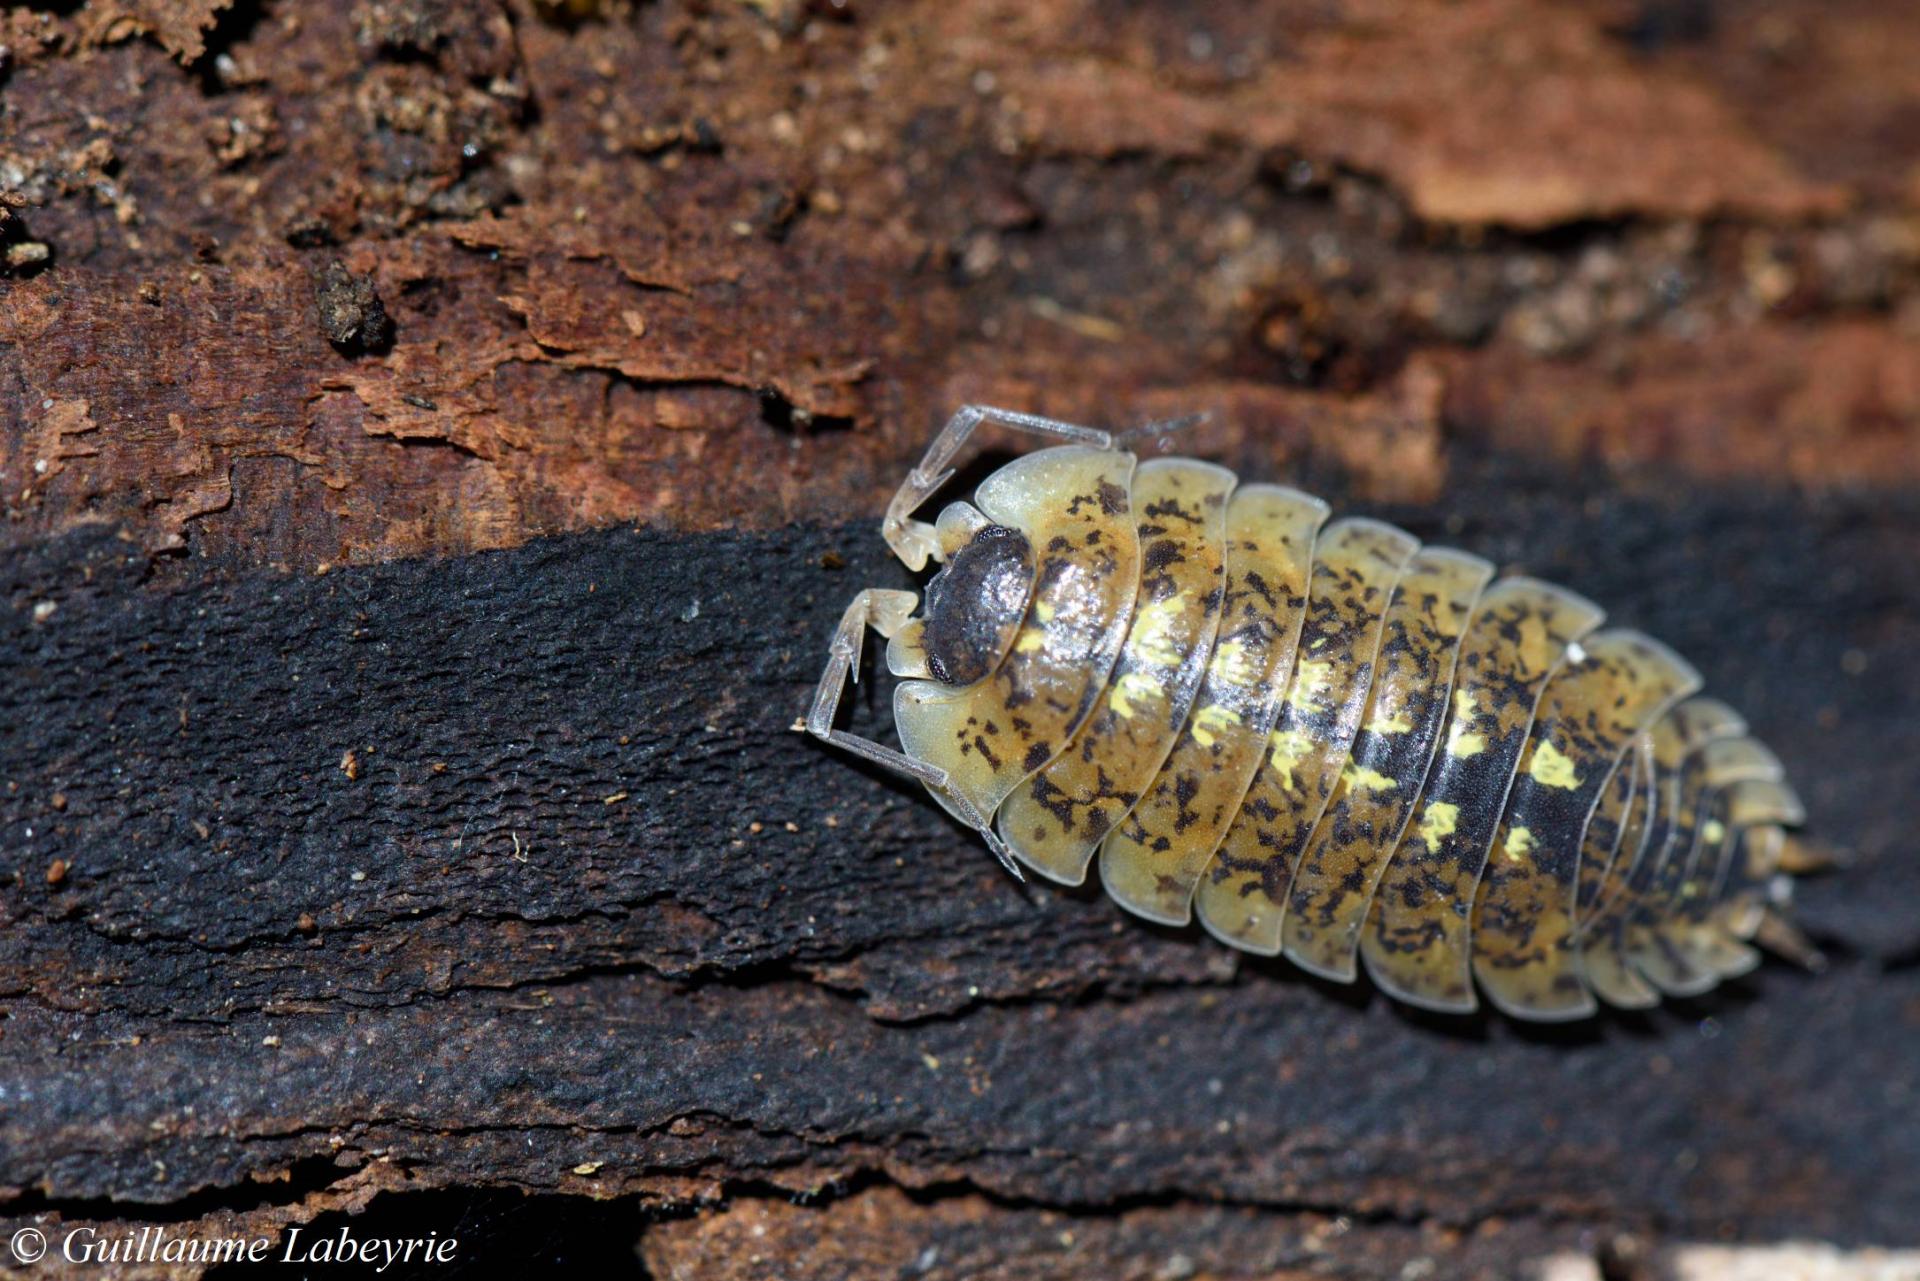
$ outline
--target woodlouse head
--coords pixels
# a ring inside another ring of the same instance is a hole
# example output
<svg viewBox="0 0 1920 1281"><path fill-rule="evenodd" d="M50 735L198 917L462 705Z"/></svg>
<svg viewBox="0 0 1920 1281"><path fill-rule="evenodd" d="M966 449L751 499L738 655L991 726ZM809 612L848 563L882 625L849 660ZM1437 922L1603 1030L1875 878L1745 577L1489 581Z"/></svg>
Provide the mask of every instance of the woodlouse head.
<svg viewBox="0 0 1920 1281"><path fill-rule="evenodd" d="M948 685L970 685L990 673L1009 649L1026 611L1035 573L1030 541L1019 530L990 523L980 528L927 585L922 642L931 676Z"/></svg>

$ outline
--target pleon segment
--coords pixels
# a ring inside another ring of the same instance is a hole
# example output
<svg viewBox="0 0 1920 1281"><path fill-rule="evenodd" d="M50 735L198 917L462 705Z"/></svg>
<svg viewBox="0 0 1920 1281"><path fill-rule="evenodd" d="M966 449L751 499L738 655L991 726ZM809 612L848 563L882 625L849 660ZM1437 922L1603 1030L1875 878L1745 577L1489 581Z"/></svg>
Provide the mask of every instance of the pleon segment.
<svg viewBox="0 0 1920 1281"><path fill-rule="evenodd" d="M1688 896L1697 893L1695 878L1690 874L1671 913L1649 928L1649 938L1643 943L1674 959L1665 961L1674 996L1697 996L1716 986L1722 979L1746 972L1759 962L1759 953L1734 937L1719 921L1712 919L1704 893L1692 904ZM1722 790L1707 801L1707 814L1699 836L1699 856L1695 864L1715 864L1738 840L1738 831L1728 825L1730 792Z"/></svg>
<svg viewBox="0 0 1920 1281"><path fill-rule="evenodd" d="M958 688L929 681L905 680L895 690L895 716L903 752L948 771L950 788L988 818L1013 788L1052 759L1084 720L1119 656L1139 578L1139 544L1129 502L1135 459L1131 453L1069 445L1025 455L992 474L977 489L974 502L991 521L1024 534L1038 559L1031 602L1011 651L989 678ZM931 789L944 806L953 807L939 790Z"/></svg>
<svg viewBox="0 0 1920 1281"><path fill-rule="evenodd" d="M1604 918L1620 919L1619 906L1637 883L1643 889L1651 883L1654 866L1662 855L1680 808L1682 793L1682 768L1688 756L1709 742L1744 733L1745 723L1734 710L1715 698L1696 697L1679 704L1659 720L1643 738L1642 748L1651 777L1646 826L1637 845L1626 845L1622 855L1608 871L1590 905L1583 900L1582 913L1583 929L1597 929Z"/></svg>
<svg viewBox="0 0 1920 1281"><path fill-rule="evenodd" d="M1723 869L1740 846L1743 833L1758 826L1798 825L1805 817L1799 798L1776 777L1733 782L1714 796L1701 836L1699 857L1683 882L1669 914L1652 929L1662 951L1674 951L1697 976L1696 986L1675 995L1698 995L1724 979L1749 971L1758 963L1758 954L1734 936L1712 911L1715 887L1724 882Z"/></svg>
<svg viewBox="0 0 1920 1281"><path fill-rule="evenodd" d="M1006 798L998 817L1000 835L1019 860L1045 877L1068 884L1081 884L1095 848L1132 808L1168 754L1192 707L1219 625L1227 531L1227 503L1237 478L1224 468L1184 459L1157 459L1139 466L1132 490L1143 565L1130 628L1110 682L1065 752Z"/></svg>
<svg viewBox="0 0 1920 1281"><path fill-rule="evenodd" d="M1660 996L1625 960L1619 946L1595 946L1592 915L1596 906L1625 883L1628 870L1637 862L1646 844L1654 810L1658 804L1651 735L1642 734L1630 750L1629 759L1636 782L1626 816L1619 829L1617 847L1590 892L1587 888L1587 870L1583 853L1582 884L1576 940L1581 952L1581 966L1591 989L1608 1004L1621 1009L1647 1009L1659 1004Z"/></svg>
<svg viewBox="0 0 1920 1281"><path fill-rule="evenodd" d="M1513 783L1506 810L1476 899L1472 942L1474 974L1493 1005L1512 1016L1550 1021L1591 1015L1596 1005L1582 978L1572 941L1580 849L1588 821L1630 741L1672 705L1700 687L1699 673L1662 644L1631 630L1602 633L1581 646L1547 685Z"/></svg>
<svg viewBox="0 0 1920 1281"><path fill-rule="evenodd" d="M1766 745L1751 737L1717 739L1700 748L1702 766L1708 777L1733 782L1744 780L1778 780L1784 778L1784 769L1777 757Z"/></svg>
<svg viewBox="0 0 1920 1281"><path fill-rule="evenodd" d="M1642 735L1629 749L1627 757L1615 771L1589 823L1582 842L1575 902L1575 920L1583 920L1594 903L1624 844L1629 820L1644 815L1643 777L1647 769L1638 746L1645 741Z"/></svg>
<svg viewBox="0 0 1920 1281"><path fill-rule="evenodd" d="M1611 1004L1624 1008L1646 1008L1658 1002L1658 990L1647 983L1627 955L1627 931L1679 825L1689 793L1686 770L1690 760L1704 745L1742 732L1745 724L1733 709L1713 698L1692 698L1673 708L1642 737L1640 750L1651 776L1644 831L1636 844L1623 843L1622 853L1608 872L1579 930L1583 967L1595 991Z"/></svg>
<svg viewBox="0 0 1920 1281"><path fill-rule="evenodd" d="M1716 878L1709 890L1710 910L1724 921L1748 919L1749 913L1744 909L1728 911L1741 901L1765 898L1771 885L1782 870L1788 844L1787 834L1781 825L1786 819L1756 820L1749 826L1731 829L1730 845L1716 870ZM1733 932L1744 940L1753 936L1753 929L1744 925Z"/></svg>
<svg viewBox="0 0 1920 1281"><path fill-rule="evenodd" d="M1448 722L1414 816L1382 880L1362 936L1362 955L1376 984L1395 998L1425 1008L1466 1013L1475 1007L1468 950L1470 911L1488 851L1543 688L1570 644L1597 627L1603 615L1598 607L1571 592L1531 578L1499 581L1485 593L1463 640Z"/></svg>
<svg viewBox="0 0 1920 1281"><path fill-rule="evenodd" d="M1620 936L1620 952L1635 971L1670 997L1687 997L1708 991L1718 981L1710 970L1703 970L1675 946L1666 924L1682 873L1679 869L1692 857L1695 844L1714 821L1715 789L1704 784L1697 756L1681 776L1684 781L1665 856L1661 858L1649 885L1635 885L1628 892L1625 927Z"/></svg>
<svg viewBox="0 0 1920 1281"><path fill-rule="evenodd" d="M1294 865L1328 800L1357 729L1370 685L1385 612L1395 585L1419 542L1394 526L1366 519L1345 519L1328 526L1315 550L1306 618L1287 691L1266 745L1265 757L1197 888L1195 900L1202 923L1217 937L1239 948L1271 955L1281 950L1281 923Z"/></svg>
<svg viewBox="0 0 1920 1281"><path fill-rule="evenodd" d="M1676 946L1665 928L1679 904L1680 889L1693 867L1710 826L1719 790L1741 781L1766 781L1779 778L1779 763L1760 743L1741 739L1724 739L1705 743L1688 756L1681 769L1681 796L1664 850L1643 882L1637 878L1626 918L1623 948L1628 962L1660 990L1672 996L1694 995L1713 987L1713 975L1698 970Z"/></svg>
<svg viewBox="0 0 1920 1281"><path fill-rule="evenodd" d="M1371 693L1349 757L1295 871L1282 927L1283 953L1306 970L1343 982L1354 978L1360 931L1378 880L1402 834L1437 746L1449 702L1460 639L1494 568L1485 561L1450 550L1428 548L1414 558L1398 582L1385 617Z"/></svg>
<svg viewBox="0 0 1920 1281"><path fill-rule="evenodd" d="M1730 706L1717 699L1709 697L1696 697L1683 702L1661 721L1670 726L1690 752L1706 744L1743 735L1748 730L1744 718Z"/></svg>
<svg viewBox="0 0 1920 1281"><path fill-rule="evenodd" d="M1240 488L1229 505L1224 599L1218 633L1193 710L1168 756L1134 809L1103 844L1100 859L1103 883L1114 899L1135 913L1168 924L1185 924L1190 918L1194 885L1238 807L1265 746L1305 616L1308 578L1316 535L1328 512L1322 501L1286 487L1258 485Z"/></svg>
<svg viewBox="0 0 1920 1281"><path fill-rule="evenodd" d="M1769 912L1770 885L1779 871L1788 836L1783 828L1773 824L1758 824L1737 832L1738 842L1723 883L1715 888L1712 916L1735 940L1752 941L1760 932Z"/></svg>

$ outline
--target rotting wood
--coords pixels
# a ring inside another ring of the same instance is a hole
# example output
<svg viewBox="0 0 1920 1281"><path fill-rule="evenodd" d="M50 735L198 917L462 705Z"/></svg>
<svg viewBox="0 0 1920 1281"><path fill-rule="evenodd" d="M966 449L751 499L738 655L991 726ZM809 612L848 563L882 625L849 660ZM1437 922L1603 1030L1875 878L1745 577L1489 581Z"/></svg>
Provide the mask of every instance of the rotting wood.
<svg viewBox="0 0 1920 1281"><path fill-rule="evenodd" d="M960 1183L1025 1202L1079 1209L1171 1196L1455 1224L1526 1215L1700 1236L1735 1231L1897 1242L1912 1228L1897 1183L1920 1153L1920 1132L1891 1103L1914 1086L1913 864L1888 852L1811 887L1804 917L1842 959L1820 979L1773 966L1723 999L1547 1035L1492 1020L1440 1024L1125 918L1097 895L1020 888L912 791L859 771L791 732L834 616L855 583L899 580L863 526L754 536L601 532L470 558L172 588L140 587L145 556L100 527L9 557L4 831L16 871L3 944L9 1097L35 1100L7 1114L2 1182L84 1208L110 1198L161 1204L324 1162L397 1161L410 1188L505 1185L579 1193L709 1196L738 1179L816 1190L878 1170L907 1187ZM1848 673L1897 661L1920 622L1879 595L1912 579L1913 512L1883 507L1841 519L1772 504L1704 507L1681 496L1568 522L1559 501L1500 502L1461 538L1552 572L1700 655L1715 687L1738 693L1808 787L1825 836L1861 849L1896 851L1905 796L1884 747L1912 701ZM1813 573L1841 552L1854 578Z"/></svg>
<svg viewBox="0 0 1920 1281"><path fill-rule="evenodd" d="M722 1254L741 1276L769 1238L826 1276L898 1266L1073 1275L1152 1257L1167 1268L1504 1275L1556 1248L1589 1253L1731 1235L1913 1244L1920 864L1910 857L1909 655L1918 643L1920 190L1908 151L1920 22L1899 6L1783 0L1752 21L1687 4L853 4L404 0L348 5L93 0L0 16L5 268L0 280L0 1195L10 1216L258 1230L415 1217L535 1190L538 1222L577 1216L661 1273ZM1847 869L1803 888L1802 916L1837 962L1818 980L1776 965L1714 1002L1544 1035L1492 1020L1442 1024L1126 918L1097 895L1017 888L922 798L791 735L834 617L857 586L905 584L880 553L872 517L930 430L968 399L1121 423L1212 409L1179 448L1402 519L1418 532L1569 583L1683 649L1777 744ZM391 344L333 345L314 291L335 260L391 317Z"/></svg>

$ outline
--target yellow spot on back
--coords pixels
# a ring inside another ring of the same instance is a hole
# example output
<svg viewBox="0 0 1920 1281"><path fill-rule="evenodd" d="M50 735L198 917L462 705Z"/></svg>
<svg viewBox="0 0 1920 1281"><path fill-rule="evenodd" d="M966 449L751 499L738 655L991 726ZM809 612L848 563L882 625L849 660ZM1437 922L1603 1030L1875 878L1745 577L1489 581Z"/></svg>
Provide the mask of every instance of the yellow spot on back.
<svg viewBox="0 0 1920 1281"><path fill-rule="evenodd" d="M1162 697L1163 691L1159 680L1149 673L1129 672L1122 675L1116 682L1109 696L1109 705L1115 713L1125 718L1131 718L1135 712L1135 703Z"/></svg>
<svg viewBox="0 0 1920 1281"><path fill-rule="evenodd" d="M1555 747L1550 739L1542 738L1537 746L1528 773L1542 785L1572 790L1577 788L1581 781L1572 761Z"/></svg>
<svg viewBox="0 0 1920 1281"><path fill-rule="evenodd" d="M1334 679L1334 660L1303 660L1299 662L1287 700L1294 707L1304 711L1318 710L1323 706Z"/></svg>
<svg viewBox="0 0 1920 1281"><path fill-rule="evenodd" d="M1442 841L1455 832L1460 808L1455 804L1444 802L1433 802L1425 807L1416 834L1424 843L1429 853L1437 853Z"/></svg>
<svg viewBox="0 0 1920 1281"><path fill-rule="evenodd" d="M1045 632L1038 628L1029 627L1023 629L1016 640L1014 648L1017 652L1028 653L1040 650L1045 645L1046 637Z"/></svg>
<svg viewBox="0 0 1920 1281"><path fill-rule="evenodd" d="M1539 614L1529 612L1519 622L1518 656L1528 670L1536 673L1545 671L1552 666L1558 655L1545 621Z"/></svg>
<svg viewBox="0 0 1920 1281"><path fill-rule="evenodd" d="M1283 786L1289 791L1297 790L1294 769L1314 748L1314 740L1307 734L1299 730L1274 731L1270 736L1272 766L1279 773Z"/></svg>
<svg viewBox="0 0 1920 1281"><path fill-rule="evenodd" d="M1209 705L1196 712L1191 729L1192 737L1204 747L1212 747L1217 740L1217 735L1231 727L1241 723L1241 717L1229 709L1216 705Z"/></svg>
<svg viewBox="0 0 1920 1281"><path fill-rule="evenodd" d="M1397 786L1397 781L1373 770L1359 766L1350 760L1343 771L1343 779L1350 788L1364 788L1375 791L1393 791Z"/></svg>
<svg viewBox="0 0 1920 1281"><path fill-rule="evenodd" d="M1503 852L1510 861L1523 861L1526 855L1535 847L1536 841L1530 829L1523 827L1511 829L1503 846Z"/></svg>
<svg viewBox="0 0 1920 1281"><path fill-rule="evenodd" d="M1703 839L1710 844L1716 844L1723 839L1726 833L1726 826L1719 819L1710 819L1705 825L1703 831Z"/></svg>
<svg viewBox="0 0 1920 1281"><path fill-rule="evenodd" d="M1183 657L1174 634L1183 615L1188 593L1180 592L1168 598L1146 604L1138 612L1128 644L1130 652L1139 662L1165 667L1179 667Z"/></svg>
<svg viewBox="0 0 1920 1281"><path fill-rule="evenodd" d="M1034 606L1034 616L1043 624L1051 622L1056 614L1055 607L1048 601L1042 600L1036 602Z"/></svg>
<svg viewBox="0 0 1920 1281"><path fill-rule="evenodd" d="M1410 732L1414 727L1414 723L1403 713L1397 712L1391 715L1383 717L1377 713L1366 727L1369 732L1376 734L1398 734Z"/></svg>
<svg viewBox="0 0 1920 1281"><path fill-rule="evenodd" d="M1254 684L1258 674L1243 642L1231 640L1219 643L1210 664L1210 677L1239 688L1247 688Z"/></svg>
<svg viewBox="0 0 1920 1281"><path fill-rule="evenodd" d="M1470 691L1456 688L1453 697L1453 712L1448 731L1447 750L1449 755L1465 758L1475 756L1485 748L1485 736L1479 733L1469 732L1469 728L1478 713L1476 696Z"/></svg>

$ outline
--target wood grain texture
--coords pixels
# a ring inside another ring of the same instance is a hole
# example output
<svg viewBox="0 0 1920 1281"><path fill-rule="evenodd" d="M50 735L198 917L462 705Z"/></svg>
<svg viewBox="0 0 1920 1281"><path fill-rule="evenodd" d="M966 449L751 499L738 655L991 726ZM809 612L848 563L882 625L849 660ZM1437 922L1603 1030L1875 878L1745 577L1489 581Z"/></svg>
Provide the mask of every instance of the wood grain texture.
<svg viewBox="0 0 1920 1281"><path fill-rule="evenodd" d="M1877 5L1774 0L1760 18L1719 16L1706 4L1213 4L1166 10L1094 3L586 5L576 23L542 0L383 0L350 6L91 3L12 16L0 147L13 206L0 240L25 254L0 307L0 491L9 539L39 537L105 515L145 543L234 567L335 565L514 545L528 536L631 520L681 528L769 527L870 511L945 413L972 398L1121 423L1209 408L1217 422L1195 447L1245 470L1336 481L1381 499L1432 500L1446 483L1448 440L1464 436L1635 477L1674 466L1734 483L1911 486L1920 473L1920 364L1913 355L1920 262L1920 178L1900 140L1920 103L1920 21ZM319 297L336 265L380 299L393 333L373 351L334 342Z"/></svg>
<svg viewBox="0 0 1920 1281"><path fill-rule="evenodd" d="M4 1184L56 1206L170 1202L320 1168L411 1189L501 1185L593 1195L713 1196L740 1180L814 1192L872 1176L1078 1210L1164 1200L1297 1207L1463 1227L1507 1215L1706 1237L1722 1231L1906 1242L1920 1133L1900 1101L1920 1085L1911 903L1920 886L1903 848L1906 767L1888 752L1914 708L1912 687L1871 680L1915 640L1912 509L1874 503L1839 512L1674 496L1569 520L1559 500L1495 501L1524 477L1493 476L1461 539L1557 576L1700 655L1713 687L1740 698L1808 789L1822 834L1866 856L1810 890L1804 918L1840 960L1820 979L1774 966L1707 1003L1545 1035L1496 1020L1438 1022L1124 917L1101 897L1018 887L923 797L855 768L790 731L843 598L857 582L900 582L865 527L756 536L604 532L461 559L183 587L140 586L145 556L104 529L82 530L8 557L1 826L11 866L0 980L8 995Z"/></svg>

